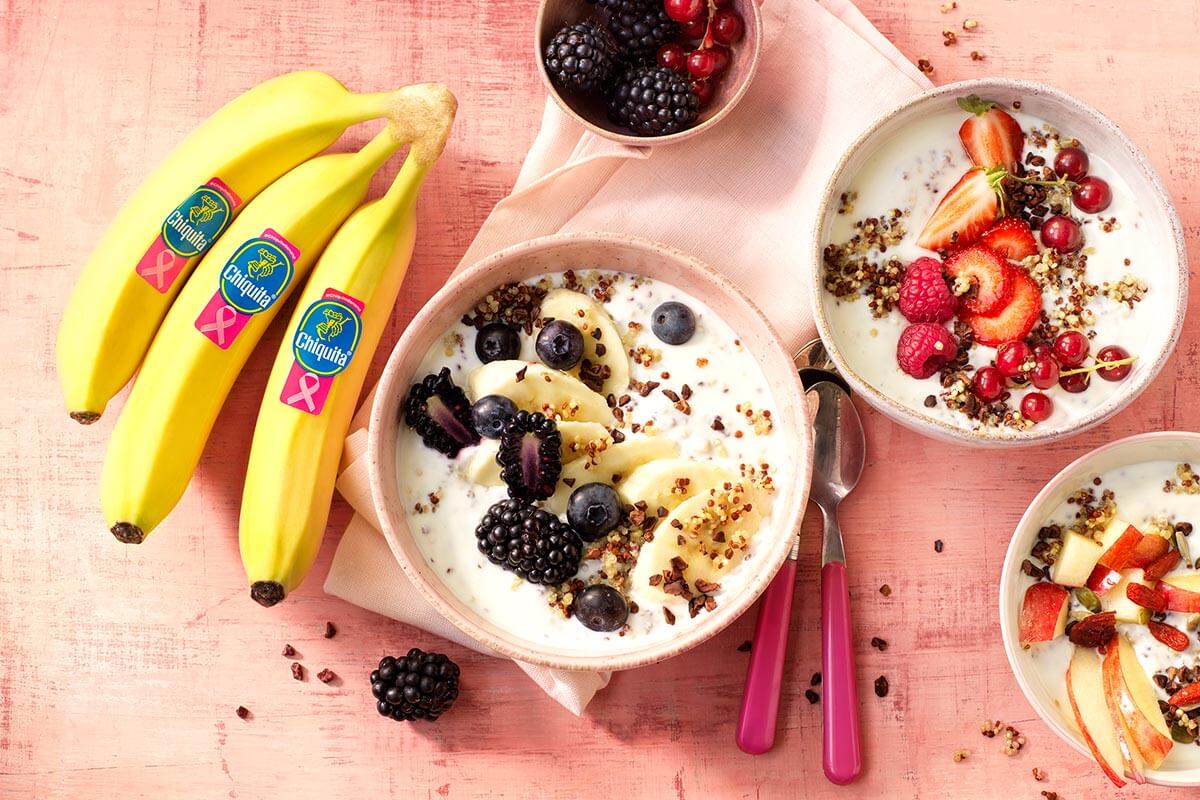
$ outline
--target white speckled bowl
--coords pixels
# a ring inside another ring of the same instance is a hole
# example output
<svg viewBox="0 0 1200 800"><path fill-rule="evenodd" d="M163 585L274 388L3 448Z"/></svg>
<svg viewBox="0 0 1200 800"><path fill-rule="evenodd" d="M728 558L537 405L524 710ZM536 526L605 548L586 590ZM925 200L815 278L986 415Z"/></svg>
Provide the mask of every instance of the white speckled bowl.
<svg viewBox="0 0 1200 800"><path fill-rule="evenodd" d="M978 446L1021 446L1068 437L1105 421L1130 403L1154 380L1175 347L1187 308L1188 274L1184 239L1179 217L1162 181L1141 150L1114 123L1095 109L1065 93L1039 83L1005 79L981 79L945 85L916 96L884 114L850 145L829 180L817 217L809 279L814 315L818 330L840 372L866 401L894 421L930 437ZM1159 253L1145 255L1156 271L1151 277L1151 291L1170 293L1172 312L1148 341L1138 343L1139 358L1125 384L1125 388L1084 415L1057 422L1045 422L1016 435L1001 435L991 431L969 431L902 404L875 387L853 367L833 333L825 306L834 299L822 286L822 257L840 196L881 143L918 117L955 107L957 98L974 93L1007 104L1020 99L1023 111L1042 118L1083 141L1089 151L1109 162L1128 181L1162 245Z"/></svg>
<svg viewBox="0 0 1200 800"><path fill-rule="evenodd" d="M717 634L753 604L783 563L799 530L807 499L811 465L811 429L802 399L802 387L791 357L764 316L736 286L707 265L675 249L627 235L607 233L574 233L544 237L512 246L453 276L413 319L390 356L377 388L370 422L367 453L372 494L383 533L405 573L433 608L467 635L495 651L518 660L562 669L615 670L645 665L677 655ZM397 484L396 449L400 404L417 377L415 373L426 352L478 299L501 284L568 269L599 268L631 272L676 286L703 300L733 328L762 369L775 402L777 432L793 445L793 473L778 481L771 525L757 533L752 545L755 572L742 593L721 599L720 605L669 640L644 644L632 637L606 654L582 654L522 636L517 625L505 630L489 622L452 593L426 561L413 538Z"/></svg>
<svg viewBox="0 0 1200 800"><path fill-rule="evenodd" d="M1064 468L1033 499L1014 532L1004 561L999 590L1001 632L1007 658L1022 692L1044 722L1090 761L1093 757L1076 729L1070 708L1061 708L1019 642L1018 618L1024 590L1021 580L1021 564L1032 548L1039 530L1057 507L1094 476L1124 466L1152 460L1176 460L1180 462L1200 463L1200 432L1155 432L1121 439L1091 451ZM1146 778L1153 784L1180 787L1200 787L1200 747L1177 745L1159 770L1146 770Z"/></svg>

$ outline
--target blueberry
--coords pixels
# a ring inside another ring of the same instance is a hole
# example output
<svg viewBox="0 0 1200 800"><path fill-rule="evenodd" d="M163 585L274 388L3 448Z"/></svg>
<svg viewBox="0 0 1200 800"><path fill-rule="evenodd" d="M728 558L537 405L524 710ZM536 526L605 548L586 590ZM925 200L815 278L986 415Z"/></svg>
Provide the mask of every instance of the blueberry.
<svg viewBox="0 0 1200 800"><path fill-rule="evenodd" d="M518 412L515 404L508 398L498 395L488 395L477 401L472 408L472 422L477 432L485 438L500 439L507 422Z"/></svg>
<svg viewBox="0 0 1200 800"><path fill-rule="evenodd" d="M552 320L542 329L536 340L536 353L546 365L554 369L567 370L579 363L583 353L583 336L579 329L564 320Z"/></svg>
<svg viewBox="0 0 1200 800"><path fill-rule="evenodd" d="M480 329L477 335L475 343L475 352L481 362L486 363L499 360L511 360L519 357L521 344L518 332L508 325L502 322L492 322Z"/></svg>
<svg viewBox="0 0 1200 800"><path fill-rule="evenodd" d="M592 541L614 529L621 520L621 503L615 491L608 485L594 482L582 485L574 489L568 500L567 513L568 522L585 541Z"/></svg>
<svg viewBox="0 0 1200 800"><path fill-rule="evenodd" d="M574 604L574 614L584 626L594 631L607 632L619 630L625 623L628 617L628 607L624 599L616 589L605 584L596 584L586 588L577 595Z"/></svg>
<svg viewBox="0 0 1200 800"><path fill-rule="evenodd" d="M675 345L683 344L690 340L694 334L696 325L695 316L691 309L682 303L671 301L660 305L654 310L652 318L652 330L656 337L665 343Z"/></svg>

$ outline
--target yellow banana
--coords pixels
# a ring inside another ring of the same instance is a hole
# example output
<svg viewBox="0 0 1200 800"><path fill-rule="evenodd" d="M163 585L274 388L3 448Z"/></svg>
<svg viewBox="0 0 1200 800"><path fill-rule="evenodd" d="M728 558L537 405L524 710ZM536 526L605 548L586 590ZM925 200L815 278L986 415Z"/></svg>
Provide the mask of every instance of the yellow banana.
<svg viewBox="0 0 1200 800"><path fill-rule="evenodd" d="M194 266L226 231L241 208L277 178L332 144L350 124L390 114L396 104L396 93L354 94L324 72L306 71L286 74L260 84L222 107L173 150L124 205L89 258L77 282L60 325L57 344L58 373L68 413L84 425L97 420L110 399L128 382L144 357L158 327Z"/></svg>
<svg viewBox="0 0 1200 800"><path fill-rule="evenodd" d="M390 125L357 153L320 156L291 170L251 202L206 256L171 307L152 344L117 423L107 452L101 482L102 508L113 533L121 542L138 543L170 512L186 488L226 396L251 351L293 288L299 285L339 226L364 199L372 176L402 143L402 133Z"/></svg>
<svg viewBox="0 0 1200 800"><path fill-rule="evenodd" d="M269 378L255 428L243 495L239 531L241 556L254 599L265 606L274 605L301 583L316 558L325 529L343 442L371 360L393 308L414 247L416 201L426 173L439 156L455 116L456 100L441 84L425 84L427 103L413 123L419 136L387 194L354 213L330 243L313 272L297 304Z"/></svg>

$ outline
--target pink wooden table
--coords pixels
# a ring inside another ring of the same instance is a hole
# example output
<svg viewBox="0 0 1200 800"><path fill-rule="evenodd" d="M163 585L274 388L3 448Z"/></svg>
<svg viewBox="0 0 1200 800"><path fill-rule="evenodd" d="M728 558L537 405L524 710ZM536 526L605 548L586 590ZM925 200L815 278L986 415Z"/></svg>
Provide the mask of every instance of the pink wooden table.
<svg viewBox="0 0 1200 800"><path fill-rule="evenodd" d="M82 429L61 414L53 364L53 334L75 271L124 197L183 133L235 92L283 70L315 65L364 90L435 78L451 85L462 103L456 131L423 196L418 251L378 364L408 319L440 285L494 202L508 190L540 118L543 96L528 49L535 2L183 0L5 0L0 9L0 338L10 385L1 403L0 492L0 798L525 797L1038 797L1046 788L1069 800L1112 793L1096 769L1037 722L1012 680L999 642L995 603L998 572L1011 527L1038 486L1076 454L1116 436L1142 430L1197 426L1200 335L1190 326L1165 376L1106 427L1067 443L1008 458L928 442L868 413L869 468L843 515L852 574L867 763L865 778L853 790L833 787L820 775L819 710L802 696L819 661L815 528L806 535L779 747L767 757L742 756L732 742L752 614L700 649L671 662L617 677L581 720L560 709L508 663L490 660L326 596L319 589L348 510L338 502L321 559L307 585L275 610L260 609L247 596L236 548L236 516L249 432L278 332L256 355L232 396L190 491L162 531L141 547L119 546L105 530L97 508L96 476L115 415ZM1194 263L1200 263L1200 148L1195 141L1195 109L1200 107L1200 3L1158 0L1131 14L1127 0L959 0L960 10L943 16L939 0L860 0L864 13L911 58L931 57L937 82L994 74L1048 80L1104 109L1147 149L1180 206ZM435 726L401 726L375 715L365 676L379 656L414 646L442 648L464 666L466 690L455 711ZM1015 723L1029 743L1012 759L977 729L984 717ZM297 684L280 652L284 643L295 645L310 676ZM941 31L972 16L980 26L944 48ZM912 475L926 480L922 504L909 503ZM882 673L892 686L886 699L875 698L870 683ZM329 687L310 677L327 666L343 678ZM885 653L866 645L875 634L890 641ZM335 639L322 638L327 619L338 625ZM234 716L238 704L252 709L248 722ZM1035 766L1049 774L1040 785L1030 775Z"/></svg>

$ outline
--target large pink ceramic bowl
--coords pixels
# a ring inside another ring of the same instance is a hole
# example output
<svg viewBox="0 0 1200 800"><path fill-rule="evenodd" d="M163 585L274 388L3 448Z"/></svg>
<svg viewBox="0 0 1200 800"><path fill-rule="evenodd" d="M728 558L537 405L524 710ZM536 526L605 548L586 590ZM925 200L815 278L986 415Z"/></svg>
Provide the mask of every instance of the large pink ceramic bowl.
<svg viewBox="0 0 1200 800"><path fill-rule="evenodd" d="M810 478L811 434L802 406L802 390L792 359L763 315L732 283L706 265L681 252L662 245L624 235L597 233L576 233L541 238L510 247L457 274L425 306L408 327L389 358L379 384L372 411L367 454L373 498L384 535L406 575L436 610L467 635L497 652L519 660L562 669L615 670L646 665L679 654L715 635L751 606L784 561L800 528ZM425 560L413 538L398 487L396 452L400 405L417 376L416 371L425 353L479 298L501 284L568 269L600 268L634 273L676 286L703 300L735 330L766 376L775 403L777 430L794 445L791 474L780 473L770 525L757 533L743 568L755 565L752 577L743 593L722 599L715 611L701 615L675 638L646 645L631 636L616 641L611 652L587 655L523 636L518 628L498 628L452 594Z"/></svg>

